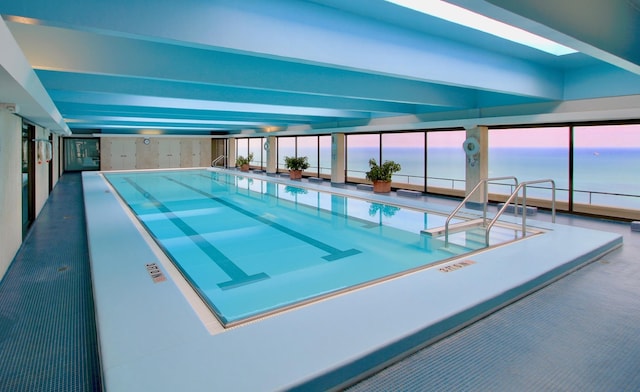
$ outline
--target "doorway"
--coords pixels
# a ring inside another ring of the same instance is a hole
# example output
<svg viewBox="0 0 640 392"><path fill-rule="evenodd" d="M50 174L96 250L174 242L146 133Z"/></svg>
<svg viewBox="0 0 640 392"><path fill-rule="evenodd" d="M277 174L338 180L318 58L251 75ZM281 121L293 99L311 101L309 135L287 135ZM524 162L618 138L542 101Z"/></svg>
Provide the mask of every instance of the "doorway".
<svg viewBox="0 0 640 392"><path fill-rule="evenodd" d="M22 234L23 240L26 235L31 225L35 219L35 133L35 125L23 121L22 130Z"/></svg>
<svg viewBox="0 0 640 392"><path fill-rule="evenodd" d="M95 171L100 169L100 142L99 138L64 138L64 171Z"/></svg>
<svg viewBox="0 0 640 392"><path fill-rule="evenodd" d="M212 139L212 159L216 162L216 166L222 166L227 167L229 164L227 160L228 155L227 151L226 139Z"/></svg>

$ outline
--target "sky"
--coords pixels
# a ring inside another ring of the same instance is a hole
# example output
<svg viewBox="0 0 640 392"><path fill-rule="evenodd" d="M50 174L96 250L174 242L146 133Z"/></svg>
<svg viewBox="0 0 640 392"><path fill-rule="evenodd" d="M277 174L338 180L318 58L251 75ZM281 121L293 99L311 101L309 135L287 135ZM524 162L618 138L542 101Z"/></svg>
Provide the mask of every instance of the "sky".
<svg viewBox="0 0 640 392"><path fill-rule="evenodd" d="M574 143L576 147L583 147L596 148L600 147L619 148L631 148L640 149L640 125L635 124L629 125L606 126L590 127L574 127L575 141Z"/></svg>
<svg viewBox="0 0 640 392"><path fill-rule="evenodd" d="M524 146L539 148L568 148L569 144L568 127L548 127L544 128L530 128L495 130L489 130L489 141L491 148L516 147ZM574 145L578 148L640 148L640 124L626 125L596 126L574 127ZM424 146L423 133L397 133L383 135L383 144L387 147L413 147ZM466 137L465 131L446 131L428 133L429 147L449 147L459 145L461 146ZM348 135L349 146L359 145L365 147L376 147L379 142L379 135L375 134L367 135Z"/></svg>

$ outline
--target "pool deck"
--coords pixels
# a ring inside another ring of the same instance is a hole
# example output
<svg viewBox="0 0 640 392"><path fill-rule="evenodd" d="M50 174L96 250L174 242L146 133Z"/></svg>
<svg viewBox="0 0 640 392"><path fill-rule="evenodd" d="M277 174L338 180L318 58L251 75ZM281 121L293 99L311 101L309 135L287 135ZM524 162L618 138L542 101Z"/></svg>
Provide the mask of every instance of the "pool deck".
<svg viewBox="0 0 640 392"><path fill-rule="evenodd" d="M224 331L212 334L189 304L172 278L155 284L146 267L150 263L162 264L103 179L97 172L84 172L83 179L88 238L104 385L108 391L241 390L284 390L288 389L323 390L341 387L378 370L393 361L436 341L504 306L548 284L622 244L622 235L543 222L528 217L528 225L551 230L543 235L533 236L517 243L477 253L435 268L430 268ZM349 189L335 188L341 192L416 206L423 202L418 198L398 198ZM461 268L459 262L469 260L475 262ZM327 185L305 183L306 186L327 187ZM288 179L274 178L287 184ZM450 265L446 273L440 269Z"/></svg>

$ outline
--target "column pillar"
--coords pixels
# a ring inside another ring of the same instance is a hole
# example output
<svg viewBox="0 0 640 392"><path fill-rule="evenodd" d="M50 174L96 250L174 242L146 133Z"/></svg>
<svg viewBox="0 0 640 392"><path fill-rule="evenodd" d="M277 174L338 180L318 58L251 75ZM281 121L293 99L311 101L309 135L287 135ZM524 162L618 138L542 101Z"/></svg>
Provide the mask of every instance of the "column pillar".
<svg viewBox="0 0 640 392"><path fill-rule="evenodd" d="M331 135L331 184L345 184L345 133L335 133Z"/></svg>
<svg viewBox="0 0 640 392"><path fill-rule="evenodd" d="M274 136L268 136L265 143L266 149L266 170L267 174L275 174L277 171L277 138Z"/></svg>
<svg viewBox="0 0 640 392"><path fill-rule="evenodd" d="M463 147L465 151L466 169L465 171L466 189L465 195L468 195L481 179L488 177L488 127L484 126L475 126L466 128L466 139ZM484 202L484 193L479 189L469 200L471 206L476 203L482 206Z"/></svg>
<svg viewBox="0 0 640 392"><path fill-rule="evenodd" d="M236 157L237 146L237 143L236 138L229 138L228 141L228 167L235 167L237 155Z"/></svg>

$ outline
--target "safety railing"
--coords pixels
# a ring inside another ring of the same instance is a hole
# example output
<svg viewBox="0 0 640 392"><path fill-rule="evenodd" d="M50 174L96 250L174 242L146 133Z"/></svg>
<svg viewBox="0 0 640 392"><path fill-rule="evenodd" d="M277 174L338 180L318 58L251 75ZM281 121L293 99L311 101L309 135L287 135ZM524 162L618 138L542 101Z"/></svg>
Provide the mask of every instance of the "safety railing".
<svg viewBox="0 0 640 392"><path fill-rule="evenodd" d="M449 226L451 221L457 214L476 193L483 186L483 193L482 197L483 203L483 226L486 225L486 221L488 200L488 184L492 181L509 180L513 180L517 190L519 184L517 178L513 176L506 176L504 177L500 177L481 179L469 193L454 210L450 213L445 222L445 247L447 247L449 242ZM517 197L516 199L515 205L517 210ZM507 202L506 205L511 202Z"/></svg>
<svg viewBox="0 0 640 392"><path fill-rule="evenodd" d="M556 192L555 181L551 179L542 179L538 180L526 181L519 184L509 198L487 226L485 230L485 240L487 247L489 244L489 240L491 228L492 228L499 218L506 210L511 202L515 199L516 200L515 204L514 213L516 216L518 213L518 207L517 198L521 189L523 194L522 199L522 237L526 237L526 215L527 217L526 208L526 194L527 186L534 184L545 183L551 183L552 199L552 222L555 223L556 209L555 203L556 201Z"/></svg>
<svg viewBox="0 0 640 392"><path fill-rule="evenodd" d="M225 155L221 155L214 159L211 163L211 167L213 167L221 160L226 158L226 156Z"/></svg>

